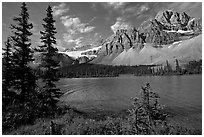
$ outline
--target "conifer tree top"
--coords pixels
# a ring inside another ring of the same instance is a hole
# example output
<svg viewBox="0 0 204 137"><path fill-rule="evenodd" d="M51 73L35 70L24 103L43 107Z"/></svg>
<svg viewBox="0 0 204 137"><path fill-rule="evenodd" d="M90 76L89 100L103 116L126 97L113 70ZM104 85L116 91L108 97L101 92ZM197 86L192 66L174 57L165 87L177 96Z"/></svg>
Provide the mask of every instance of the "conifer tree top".
<svg viewBox="0 0 204 137"><path fill-rule="evenodd" d="M56 32L57 34L56 29L54 25L55 20L53 18L52 11L53 13L51 6L48 6L47 10L46 8L47 14L46 12L46 17L43 19L44 23L42 24L44 29L45 30L41 31L40 32L42 36L41 37L41 43L42 41L44 45L40 46L40 48L44 49L45 51L47 47L47 51L51 53L51 52L55 52L58 50L55 48L51 46L54 44L56 44L56 40L55 36Z"/></svg>

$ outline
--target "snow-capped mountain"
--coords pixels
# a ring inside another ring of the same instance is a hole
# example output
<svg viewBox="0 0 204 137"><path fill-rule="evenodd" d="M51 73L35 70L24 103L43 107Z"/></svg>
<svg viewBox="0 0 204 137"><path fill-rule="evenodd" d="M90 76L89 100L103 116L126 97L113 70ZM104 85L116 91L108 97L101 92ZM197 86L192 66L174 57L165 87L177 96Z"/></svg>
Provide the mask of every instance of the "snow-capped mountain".
<svg viewBox="0 0 204 137"><path fill-rule="evenodd" d="M157 65L164 64L168 60L171 64L174 63L175 59L179 60L182 65L190 61L194 60L198 60L202 59L202 20L199 18L195 18L191 17L184 12L180 13L175 11L167 10L158 13L155 18L145 22L138 29L134 28L131 28L127 30L122 29L118 31L107 39L105 41L98 55L91 63L101 64L116 65L145 65L152 64Z"/></svg>

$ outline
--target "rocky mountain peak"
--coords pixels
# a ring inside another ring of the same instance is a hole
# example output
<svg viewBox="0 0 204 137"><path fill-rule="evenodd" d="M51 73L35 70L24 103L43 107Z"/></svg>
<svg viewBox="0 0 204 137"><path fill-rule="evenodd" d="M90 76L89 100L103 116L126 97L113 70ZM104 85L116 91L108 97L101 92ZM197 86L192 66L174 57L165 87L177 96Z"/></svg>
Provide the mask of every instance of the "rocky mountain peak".
<svg viewBox="0 0 204 137"><path fill-rule="evenodd" d="M146 49L152 49L156 50L156 48L162 48L162 45L173 44L174 42L181 41L186 39L190 39L197 36L202 33L202 23L201 19L199 19L191 17L185 12L180 13L172 10L166 10L164 11L160 11L155 17L155 18L150 19L141 24L142 25L138 28L120 29L116 31L113 35L106 39L102 45L102 49L99 53L97 58L93 60L94 63L99 62L107 64L115 59L116 57L121 55L121 58L125 58L126 52L131 52L130 54L134 53L137 54ZM151 45L151 47L145 48L145 45Z"/></svg>
<svg viewBox="0 0 204 137"><path fill-rule="evenodd" d="M105 49L106 55L109 55L113 53L120 53L124 50L127 50L133 47L134 48L138 48L139 50L138 46L145 42L144 41L143 34L142 36L136 28L131 28L129 29L121 29L117 30L115 34L114 34L105 41L103 45L105 46Z"/></svg>
<svg viewBox="0 0 204 137"><path fill-rule="evenodd" d="M165 10L167 11L161 11L156 15L155 19L162 24L165 28L165 29L172 30L189 30L189 23L188 25L189 21L193 18L191 17L185 12L179 13L175 11L169 10Z"/></svg>

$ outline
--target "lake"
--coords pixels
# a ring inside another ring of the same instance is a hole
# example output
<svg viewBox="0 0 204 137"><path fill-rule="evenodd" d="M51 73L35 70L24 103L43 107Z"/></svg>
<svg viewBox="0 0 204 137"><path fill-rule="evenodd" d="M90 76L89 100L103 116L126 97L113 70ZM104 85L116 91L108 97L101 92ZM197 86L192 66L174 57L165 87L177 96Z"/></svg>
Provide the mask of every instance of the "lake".
<svg viewBox="0 0 204 137"><path fill-rule="evenodd" d="M177 115L186 116L188 120L190 116L201 124L202 114L202 75L196 75L174 76L142 76L138 77L134 76L125 75L120 77L100 78L84 78L62 79L60 80L60 84L58 85L65 94L61 98L61 100L70 105L80 110L89 111L95 110L106 111L117 111L126 110L132 106L132 102L131 97L136 97L141 89L141 86L148 82L150 83L152 89L157 93L159 93L160 97L159 102L164 105L170 110Z"/></svg>

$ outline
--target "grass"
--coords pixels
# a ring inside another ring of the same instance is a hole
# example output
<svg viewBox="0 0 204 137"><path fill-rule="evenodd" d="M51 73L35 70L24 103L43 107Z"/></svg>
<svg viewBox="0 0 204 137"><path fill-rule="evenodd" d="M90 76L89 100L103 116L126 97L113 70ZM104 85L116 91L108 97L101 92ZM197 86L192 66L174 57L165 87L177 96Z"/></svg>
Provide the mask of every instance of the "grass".
<svg viewBox="0 0 204 137"><path fill-rule="evenodd" d="M69 109L65 114L55 117L57 118L49 119L37 119L33 125L25 125L11 132L4 134L17 135L49 135L51 131L50 130L50 124L52 120L55 124L55 130L56 130L55 134L66 135L128 135L137 134L134 128L134 127L129 120L127 115L119 115L117 116L113 114L108 113L105 115L104 113L100 115L98 112L98 114L94 116L92 112L91 114L80 112L75 112L75 110L71 109ZM155 128L155 131L150 134L169 135L198 135L202 134L201 130L184 128L184 127L177 123L170 123L166 122L168 123L167 125L163 124L157 124ZM139 134L143 134L142 132Z"/></svg>

